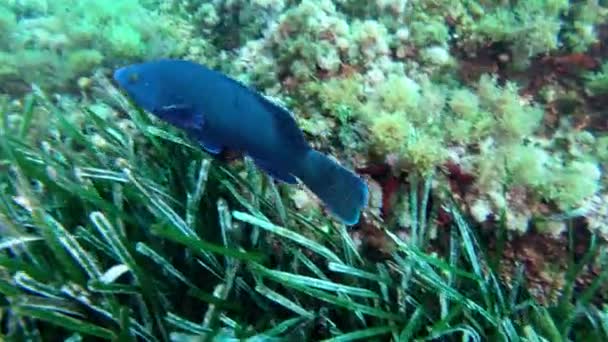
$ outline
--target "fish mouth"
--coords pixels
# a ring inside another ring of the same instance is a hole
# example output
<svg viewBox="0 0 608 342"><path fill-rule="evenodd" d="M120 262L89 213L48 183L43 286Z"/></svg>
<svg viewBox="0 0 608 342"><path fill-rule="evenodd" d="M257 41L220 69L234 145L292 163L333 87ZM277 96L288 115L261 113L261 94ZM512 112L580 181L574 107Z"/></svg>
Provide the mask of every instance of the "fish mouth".
<svg viewBox="0 0 608 342"><path fill-rule="evenodd" d="M124 80L126 75L126 71L127 67L123 67L116 69L113 73L113 77L114 81L120 84L122 84Z"/></svg>

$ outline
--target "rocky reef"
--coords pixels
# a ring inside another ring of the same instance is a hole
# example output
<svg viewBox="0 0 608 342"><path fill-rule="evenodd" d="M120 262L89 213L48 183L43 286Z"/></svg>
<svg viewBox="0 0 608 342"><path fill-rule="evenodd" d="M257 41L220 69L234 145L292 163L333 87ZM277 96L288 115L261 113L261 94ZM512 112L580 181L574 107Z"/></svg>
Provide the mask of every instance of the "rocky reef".
<svg viewBox="0 0 608 342"><path fill-rule="evenodd" d="M437 2L375 1L363 6L351 1L303 1L280 14L255 37L236 50L238 58L230 70L244 80L292 103L303 128L323 146L348 151L347 161L358 167L376 163L387 163L395 177L409 173L436 174L437 187L446 186L455 173L468 175L467 188L460 199L474 219L480 223L498 217L504 212L508 229L514 233L525 233L537 222L551 221L551 234L558 235L566 229L563 221L550 219L557 216L585 215L605 190L603 149L604 130L580 126L579 117L586 115L599 116L603 108L555 105L589 93L597 97L602 91L603 73L600 64L605 55L587 56L587 62L560 58L566 64L541 80L533 76L536 70L567 54L576 54L601 45L599 34L606 19L606 8L595 2L569 4L564 1L516 2L512 5L486 5L482 2ZM561 69L572 66L581 68L576 77Z"/></svg>

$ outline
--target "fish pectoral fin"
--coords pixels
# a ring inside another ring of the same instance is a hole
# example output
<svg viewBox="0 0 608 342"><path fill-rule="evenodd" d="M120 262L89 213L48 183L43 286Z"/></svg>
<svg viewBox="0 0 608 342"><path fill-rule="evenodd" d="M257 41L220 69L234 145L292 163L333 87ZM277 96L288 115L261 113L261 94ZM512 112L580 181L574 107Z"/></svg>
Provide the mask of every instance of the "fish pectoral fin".
<svg viewBox="0 0 608 342"><path fill-rule="evenodd" d="M192 111L192 107L186 104L173 104L171 105L164 106L155 110L156 114L162 117L172 116L177 117L183 117L187 114L190 114Z"/></svg>
<svg viewBox="0 0 608 342"><path fill-rule="evenodd" d="M289 184L297 184L297 179L288 172L275 165L272 165L270 162L252 157L256 165L267 173L274 178Z"/></svg>
<svg viewBox="0 0 608 342"><path fill-rule="evenodd" d="M212 142L207 139L205 139L199 135L195 135L195 139L203 149L209 153L216 155L222 152L223 148L220 144Z"/></svg>
<svg viewBox="0 0 608 342"><path fill-rule="evenodd" d="M178 103L161 107L155 110L154 113L161 118L183 129L201 129L204 124L204 116L200 113L196 113L191 105Z"/></svg>

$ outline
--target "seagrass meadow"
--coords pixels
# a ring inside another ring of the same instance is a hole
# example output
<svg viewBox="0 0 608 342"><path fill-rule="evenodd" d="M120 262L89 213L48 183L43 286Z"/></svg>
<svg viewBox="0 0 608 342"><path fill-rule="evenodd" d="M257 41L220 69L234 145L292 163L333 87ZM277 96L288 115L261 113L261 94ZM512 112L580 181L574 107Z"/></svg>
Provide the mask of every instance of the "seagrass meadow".
<svg viewBox="0 0 608 342"><path fill-rule="evenodd" d="M0 2L0 341L608 341L608 43L608 3L603 0L456 1L244 0L115 0L5 0ZM137 107L112 81L112 71L125 65L165 57L188 59L221 71L289 108L312 146L330 155L365 178L370 197L358 223L348 227L334 219L307 187L276 182L248 157L211 156L185 134Z"/></svg>

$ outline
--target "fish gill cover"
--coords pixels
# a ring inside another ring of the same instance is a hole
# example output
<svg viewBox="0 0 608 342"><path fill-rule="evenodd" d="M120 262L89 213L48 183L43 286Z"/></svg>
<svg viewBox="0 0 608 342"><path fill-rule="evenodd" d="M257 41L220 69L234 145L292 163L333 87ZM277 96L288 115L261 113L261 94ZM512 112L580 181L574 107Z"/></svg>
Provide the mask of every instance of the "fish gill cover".
<svg viewBox="0 0 608 342"><path fill-rule="evenodd" d="M290 0L141 1L7 0L0 3L0 230L1 338L11 340L85 339L89 338L186 341L219 339L356 340L607 340L606 241L608 237L608 200L606 168L608 161L608 4L604 1L408 1ZM370 197L358 223L348 229L328 213L325 206L305 185L276 183L247 158L208 155L188 134L157 119L131 101L110 81L114 69L161 58L177 58L202 64L239 81L289 111L311 146L365 178Z"/></svg>

